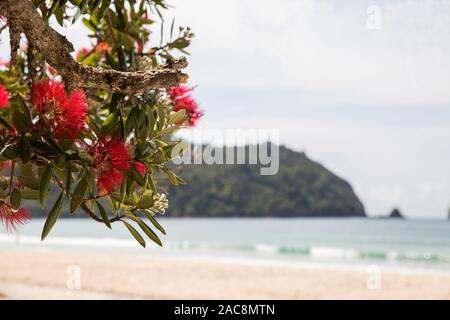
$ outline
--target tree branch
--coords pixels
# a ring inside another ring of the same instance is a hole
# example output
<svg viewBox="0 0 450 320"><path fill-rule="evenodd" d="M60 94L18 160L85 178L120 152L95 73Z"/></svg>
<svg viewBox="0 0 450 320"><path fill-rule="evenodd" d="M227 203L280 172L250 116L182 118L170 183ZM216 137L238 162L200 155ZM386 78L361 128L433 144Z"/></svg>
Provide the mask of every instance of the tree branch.
<svg viewBox="0 0 450 320"><path fill-rule="evenodd" d="M89 217L98 222L102 222L103 224L103 220L95 215L95 213L90 210L84 201L83 201L80 206ZM122 216L117 215L116 217L112 218L109 219L109 222L112 223L119 221L124 217Z"/></svg>
<svg viewBox="0 0 450 320"><path fill-rule="evenodd" d="M51 28L35 9L29 0L0 0L0 15L7 17L9 27L15 37L11 39L11 45L12 59L17 45L17 31L23 32L26 36L30 45L43 54L50 65L58 71L64 81L68 91L80 87L84 88L103 89L108 91L135 94L141 94L152 89L172 87L188 80L188 75L179 71L187 66L187 62L184 57L157 68L145 71L125 72L109 69L89 67L79 63L71 56L70 52L74 51L73 45L64 37Z"/></svg>

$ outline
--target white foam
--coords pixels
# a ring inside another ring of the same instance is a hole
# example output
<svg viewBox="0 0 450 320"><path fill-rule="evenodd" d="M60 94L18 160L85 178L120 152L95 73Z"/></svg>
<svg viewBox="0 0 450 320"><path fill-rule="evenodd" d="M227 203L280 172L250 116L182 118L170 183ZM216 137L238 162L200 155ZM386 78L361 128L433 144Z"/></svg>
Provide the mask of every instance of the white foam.
<svg viewBox="0 0 450 320"><path fill-rule="evenodd" d="M316 247L314 246L310 248L310 256L314 258L320 258L318 259L327 258L338 258L353 259L358 258L359 254L356 250L349 249L345 249L330 247Z"/></svg>

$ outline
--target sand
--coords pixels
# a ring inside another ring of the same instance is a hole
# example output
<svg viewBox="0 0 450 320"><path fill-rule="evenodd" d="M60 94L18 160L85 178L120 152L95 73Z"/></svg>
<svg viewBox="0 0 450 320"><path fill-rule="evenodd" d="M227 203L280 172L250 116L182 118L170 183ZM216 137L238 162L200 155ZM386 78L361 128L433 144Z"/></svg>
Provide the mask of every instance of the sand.
<svg viewBox="0 0 450 320"><path fill-rule="evenodd" d="M0 248L0 298L5 299L450 299L450 274L384 271L372 273L364 269L359 270L331 267L257 265L192 260L177 258L75 251L48 250Z"/></svg>

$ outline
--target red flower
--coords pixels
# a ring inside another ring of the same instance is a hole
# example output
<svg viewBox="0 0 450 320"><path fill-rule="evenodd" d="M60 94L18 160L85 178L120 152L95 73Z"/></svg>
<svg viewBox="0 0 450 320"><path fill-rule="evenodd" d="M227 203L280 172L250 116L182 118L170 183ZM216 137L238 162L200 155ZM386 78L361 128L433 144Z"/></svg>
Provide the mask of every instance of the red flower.
<svg viewBox="0 0 450 320"><path fill-rule="evenodd" d="M198 104L192 96L192 88L185 86L177 86L169 89L169 96L174 104L173 111L178 111L182 109L185 109L188 122L189 126L195 126L197 121L203 116L203 112L198 108Z"/></svg>
<svg viewBox="0 0 450 320"><path fill-rule="evenodd" d="M101 42L99 43L98 43L95 49L98 54L101 55L108 51L110 51L111 47L108 42Z"/></svg>
<svg viewBox="0 0 450 320"><path fill-rule="evenodd" d="M31 94L33 103L43 120L48 124L56 138L74 139L79 137L81 130L85 127L86 123L87 102L83 90L78 90L74 91L69 98L67 96L62 83L46 79L39 82L33 83Z"/></svg>
<svg viewBox="0 0 450 320"><path fill-rule="evenodd" d="M142 53L143 51L144 45L142 40L140 39L138 40L137 41L135 45L136 50L138 53Z"/></svg>
<svg viewBox="0 0 450 320"><path fill-rule="evenodd" d="M145 175L146 174L147 170L144 164L140 162L136 161L135 160L134 164L137 170L143 175Z"/></svg>
<svg viewBox="0 0 450 320"><path fill-rule="evenodd" d="M89 54L91 50L85 47L80 49L76 52L76 60L79 61L84 59Z"/></svg>
<svg viewBox="0 0 450 320"><path fill-rule="evenodd" d="M90 149L88 152L93 158L93 166L97 173L97 188L99 193L102 194L110 193L116 189L122 184L124 176L124 172L128 171L130 167L131 157L127 147L119 138L113 137L100 137L97 141Z"/></svg>
<svg viewBox="0 0 450 320"><path fill-rule="evenodd" d="M9 106L9 95L5 88L0 84L0 108L7 107Z"/></svg>
<svg viewBox="0 0 450 320"><path fill-rule="evenodd" d="M8 204L6 202L0 201L0 220L5 227L8 232L11 232L16 230L17 225L23 224L27 223L30 219L30 214L28 210L24 208L22 208L15 210Z"/></svg>
<svg viewBox="0 0 450 320"><path fill-rule="evenodd" d="M171 87L169 90L170 99L175 100L178 98L185 96L190 95L192 91L192 89L186 86L175 86L177 87Z"/></svg>

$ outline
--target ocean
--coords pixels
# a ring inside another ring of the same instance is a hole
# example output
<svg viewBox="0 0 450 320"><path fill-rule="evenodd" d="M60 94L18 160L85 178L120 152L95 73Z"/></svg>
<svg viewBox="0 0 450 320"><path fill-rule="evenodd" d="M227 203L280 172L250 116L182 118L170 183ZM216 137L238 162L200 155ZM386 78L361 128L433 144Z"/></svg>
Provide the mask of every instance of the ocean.
<svg viewBox="0 0 450 320"><path fill-rule="evenodd" d="M35 219L30 223L20 228L19 232L13 235L0 232L0 248L11 247L32 247L42 250L55 248L70 250L91 250L135 254L172 256L181 258L206 259L235 262L270 264L313 264L319 266L365 267L370 266L410 270L450 272L450 221L422 220L355 219L351 218L284 219L266 218L257 219L231 218L227 219L185 218L165 218L159 220L167 232L167 236L161 236L163 249L147 240L147 248L141 248L122 224L113 224L112 231L99 223L85 219L60 219L45 242L40 242L40 234L45 221L41 219Z"/></svg>

